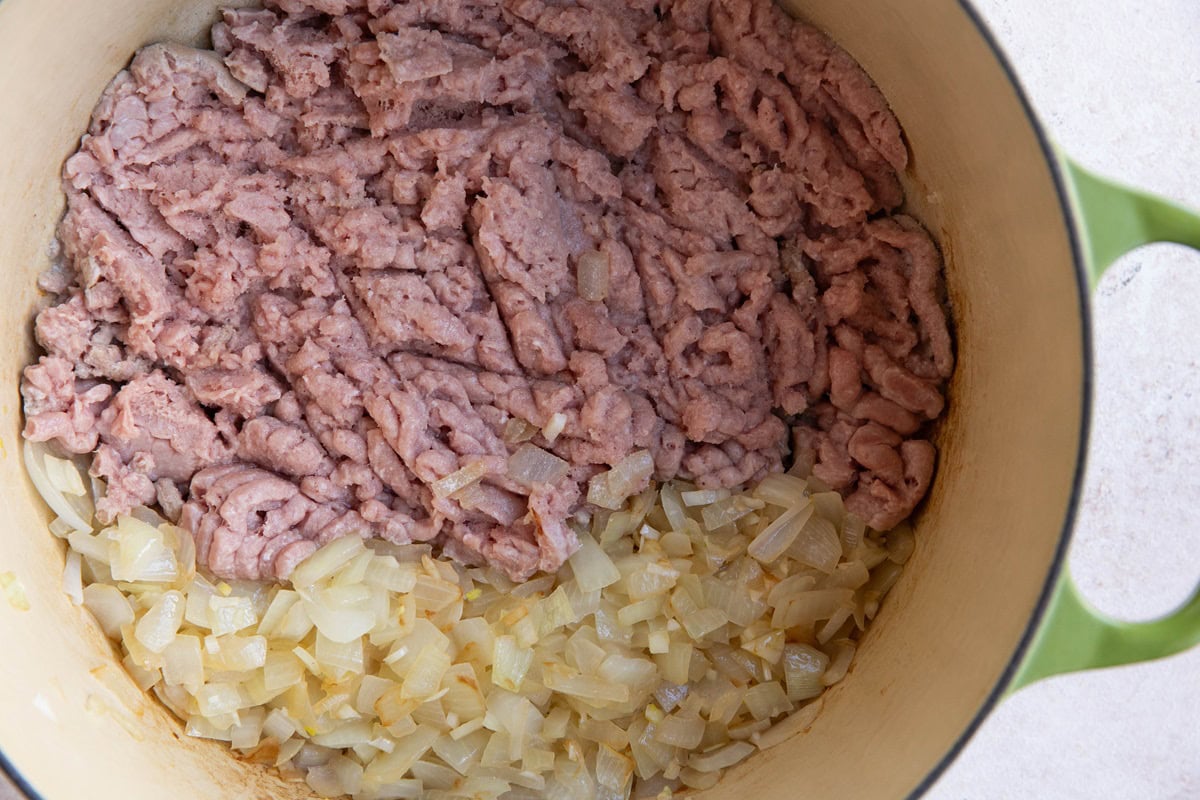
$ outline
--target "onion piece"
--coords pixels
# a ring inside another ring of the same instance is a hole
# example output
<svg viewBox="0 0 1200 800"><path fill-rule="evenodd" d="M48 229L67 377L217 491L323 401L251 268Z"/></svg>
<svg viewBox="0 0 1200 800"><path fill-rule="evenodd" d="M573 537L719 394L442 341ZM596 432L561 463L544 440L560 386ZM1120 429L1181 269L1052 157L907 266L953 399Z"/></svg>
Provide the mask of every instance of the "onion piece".
<svg viewBox="0 0 1200 800"><path fill-rule="evenodd" d="M680 492L680 497L684 505L688 507L705 506L730 498L731 494L729 489L723 489L696 490Z"/></svg>
<svg viewBox="0 0 1200 800"><path fill-rule="evenodd" d="M506 424L501 436L505 442L509 444L517 444L526 442L536 436L539 431L538 427L518 417L511 417Z"/></svg>
<svg viewBox="0 0 1200 800"><path fill-rule="evenodd" d="M905 564L915 550L915 539L911 528L907 523L903 522L887 533L887 548L889 560L900 565Z"/></svg>
<svg viewBox="0 0 1200 800"><path fill-rule="evenodd" d="M595 250L588 250L579 255L576 262L577 282L577 290L580 297L585 300L593 302L603 301L608 294L610 277L610 265L609 258L602 252Z"/></svg>
<svg viewBox="0 0 1200 800"><path fill-rule="evenodd" d="M568 419L566 415L560 412L555 412L550 418L546 425L540 430L547 443L553 443L562 432Z"/></svg>
<svg viewBox="0 0 1200 800"><path fill-rule="evenodd" d="M789 508L804 504L809 494L809 483L803 479L791 475L780 473L774 473L766 476L754 487L751 493L754 497L770 504L785 508Z"/></svg>
<svg viewBox="0 0 1200 800"><path fill-rule="evenodd" d="M533 651L519 647L514 636L496 636L492 659L492 681L498 687L514 692L519 691L533 660Z"/></svg>
<svg viewBox="0 0 1200 800"><path fill-rule="evenodd" d="M57 490L67 495L74 496L83 496L87 491L82 475L74 462L46 454L44 460L45 470L52 486Z"/></svg>
<svg viewBox="0 0 1200 800"><path fill-rule="evenodd" d="M698 716L682 716L673 714L665 717L655 724L654 736L655 740L667 745L684 748L690 750L698 747L703 737L705 729L705 722Z"/></svg>
<svg viewBox="0 0 1200 800"><path fill-rule="evenodd" d="M831 655L829 664L822 678L823 685L830 686L841 681L847 673L857 646L851 640L837 640L830 645Z"/></svg>
<svg viewBox="0 0 1200 800"><path fill-rule="evenodd" d="M826 518L815 514L808 519L795 538L786 549L787 556L827 574L833 572L842 556L842 547L836 526Z"/></svg>
<svg viewBox="0 0 1200 800"><path fill-rule="evenodd" d="M765 501L740 494L726 499L717 501L701 509L701 516L705 529L713 531L731 524L764 507Z"/></svg>
<svg viewBox="0 0 1200 800"><path fill-rule="evenodd" d="M589 482L588 503L611 510L619 510L628 498L642 491L648 484L654 470L653 458L649 450L639 450L627 456L616 464L609 470L593 476Z"/></svg>
<svg viewBox="0 0 1200 800"><path fill-rule="evenodd" d="M595 760L595 775L597 783L610 789L616 791L623 789L632 777L634 768L633 761L602 742L598 747Z"/></svg>
<svg viewBox="0 0 1200 800"><path fill-rule="evenodd" d="M779 681L769 681L752 686L747 692L743 701L747 709L756 720L768 720L792 710L792 702L788 697Z"/></svg>
<svg viewBox="0 0 1200 800"><path fill-rule="evenodd" d="M568 562L571 566L575 580L581 590L585 592L600 590L615 583L620 580L621 574L608 556L590 536L579 535L580 548L568 558Z"/></svg>
<svg viewBox="0 0 1200 800"><path fill-rule="evenodd" d="M813 515L814 507L809 501L789 508L754 538L747 548L747 552L760 562L769 563L778 559L792 544ZM840 543L837 554L840 556Z"/></svg>
<svg viewBox="0 0 1200 800"><path fill-rule="evenodd" d="M127 597L117 588L109 584L93 583L82 589L83 604L94 616L108 638L119 639L122 626L131 624L135 620L134 610Z"/></svg>
<svg viewBox="0 0 1200 800"><path fill-rule="evenodd" d="M432 483L430 487L435 497L441 499L448 497L470 485L477 483L489 472L489 465L486 459L477 459L468 463L459 469Z"/></svg>
<svg viewBox="0 0 1200 800"><path fill-rule="evenodd" d="M181 686L189 693L196 694L204 682L205 672L200 637L188 634L181 634L173 639L163 651L163 660L162 673L163 679L167 684Z"/></svg>
<svg viewBox="0 0 1200 800"><path fill-rule="evenodd" d="M521 484L531 488L540 485L557 483L567 475L569 466L567 462L535 445L526 442L510 456L508 464L508 477Z"/></svg>
<svg viewBox="0 0 1200 800"><path fill-rule="evenodd" d="M84 600L82 577L82 556L74 550L67 552L62 577L62 589L75 605L82 605Z"/></svg>
<svg viewBox="0 0 1200 800"><path fill-rule="evenodd" d="M699 772L714 772L725 769L738 763L755 751L756 747L746 742L734 742L703 754L694 755L688 759L688 767Z"/></svg>
<svg viewBox="0 0 1200 800"><path fill-rule="evenodd" d="M574 674L561 668L548 669L542 680L547 688L564 695L568 695L598 706L607 703L619 704L628 702L630 697L630 688L625 685L613 683L595 676Z"/></svg>
<svg viewBox="0 0 1200 800"><path fill-rule="evenodd" d="M140 644L152 653L161 654L175 637L183 621L185 598L179 591L169 590L162 595L145 613L133 628L134 635Z"/></svg>
<svg viewBox="0 0 1200 800"><path fill-rule="evenodd" d="M54 487L46 471L43 459L47 452L44 445L35 448L34 443L26 440L23 445L23 458L27 472L36 489L48 506L65 522L77 531L88 534L92 532L93 528L89 521L80 514L67 499L63 492Z"/></svg>
<svg viewBox="0 0 1200 800"><path fill-rule="evenodd" d="M449 654L436 645L426 645L418 654L405 676L400 691L400 697L407 698L426 699L436 693L440 686L443 677L451 662ZM511 636L500 638L511 640Z"/></svg>
<svg viewBox="0 0 1200 800"><path fill-rule="evenodd" d="M847 513L844 518L841 526L840 537L844 557L853 558L864 538L866 529L865 522L856 515Z"/></svg>
<svg viewBox="0 0 1200 800"><path fill-rule="evenodd" d="M842 524L846 513L843 499L837 491L819 491L812 487L812 483L810 480L811 497L818 510L818 515L832 523L836 527Z"/></svg>
<svg viewBox="0 0 1200 800"><path fill-rule="evenodd" d="M332 540L302 562L294 569L290 577L290 581L296 589L302 592L335 572L364 550L365 546L360 536L350 535Z"/></svg>

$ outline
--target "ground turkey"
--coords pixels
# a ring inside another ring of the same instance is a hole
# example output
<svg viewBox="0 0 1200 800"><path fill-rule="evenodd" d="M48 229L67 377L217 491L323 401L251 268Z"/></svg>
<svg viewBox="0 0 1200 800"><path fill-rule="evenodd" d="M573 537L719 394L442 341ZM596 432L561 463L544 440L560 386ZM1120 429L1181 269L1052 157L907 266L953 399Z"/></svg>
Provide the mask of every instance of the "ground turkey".
<svg viewBox="0 0 1200 800"><path fill-rule="evenodd" d="M219 577L280 579L325 540L348 534L437 543L451 558L495 565L517 580L558 568L579 543L567 522L582 509L588 479L637 450L650 451L658 479L685 478L707 488L740 486L801 458L875 528L887 529L908 515L930 485L936 451L922 433L941 412L953 361L938 251L921 225L899 213L907 154L898 124L876 87L846 53L766 0L409 0L269 0L263 9L226 10L212 31L212 52L159 44L144 48L106 90L78 151L64 166L67 212L59 230L62 260L42 283L53 292L34 329L46 354L23 375L27 438L93 457L92 470L109 488L96 509L102 521L154 501L194 533L201 561ZM529 487L507 475L515 428L571 465L559 482ZM485 476L466 503L433 491L434 482L472 464ZM580 261L602 265L608 291L578 293Z"/></svg>

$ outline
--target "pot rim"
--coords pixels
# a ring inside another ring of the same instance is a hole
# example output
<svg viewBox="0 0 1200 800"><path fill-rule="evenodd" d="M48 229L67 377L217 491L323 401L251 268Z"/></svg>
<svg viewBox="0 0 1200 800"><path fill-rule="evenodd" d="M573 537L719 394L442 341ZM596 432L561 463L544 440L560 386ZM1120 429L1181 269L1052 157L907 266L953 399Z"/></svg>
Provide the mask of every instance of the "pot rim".
<svg viewBox="0 0 1200 800"><path fill-rule="evenodd" d="M1042 590L1024 631L1004 670L970 722L948 750L909 794L907 800L916 800L929 791L961 753L985 720L1005 696L1010 684L1026 655L1047 611L1050 600L1063 572L1081 500L1090 437L1094 378L1094 359L1088 274L1081 238L1079 211L1072 202L1062 164L1047 132L1034 110L1013 66L994 34L970 0L958 0L958 4L974 26L1007 78L1018 99L1050 170L1068 233L1079 301L1083 363L1081 395L1081 417L1075 473L1059 540ZM0 769L28 800L49 800L33 787L7 755L0 748Z"/></svg>
<svg viewBox="0 0 1200 800"><path fill-rule="evenodd" d="M1075 471L1058 543L1039 597L1023 633L1004 670L970 722L949 749L910 793L906 800L916 800L930 790L962 752L985 720L1006 696L1012 682L1045 618L1052 596L1063 575L1082 496L1090 440L1095 370L1087 258L1082 242L1082 212L1073 202L1062 160L1034 109L1014 67L996 37L974 5L974 0L958 0L958 4L973 24L1007 78L1018 99L1050 170L1067 230L1078 293L1082 358L1081 413Z"/></svg>

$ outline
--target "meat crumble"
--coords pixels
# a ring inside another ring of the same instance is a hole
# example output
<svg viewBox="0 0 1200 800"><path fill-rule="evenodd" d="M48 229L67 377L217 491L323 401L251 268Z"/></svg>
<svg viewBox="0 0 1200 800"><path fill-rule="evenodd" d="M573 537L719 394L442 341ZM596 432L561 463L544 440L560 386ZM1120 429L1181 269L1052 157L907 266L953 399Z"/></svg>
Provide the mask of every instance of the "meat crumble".
<svg viewBox="0 0 1200 800"><path fill-rule="evenodd" d="M37 316L35 334L45 353L22 377L27 438L93 457L91 471L108 485L96 513L104 523L140 504L158 504L195 535L199 561L220 578L282 579L321 543L349 534L435 543L453 559L495 565L516 580L559 568L579 544L568 523L586 504L587 480L639 450L652 454L655 479L685 478L704 488L738 487L801 458L870 525L884 531L908 516L927 491L936 460L927 425L941 414L953 357L938 250L923 227L899 211L907 153L896 117L861 67L823 35L763 0L268 0L264 8L226 10L212 30L212 51L150 45L108 86L81 145L63 169L68 208L59 230L63 263L42 280L54 301ZM567 462L564 478L529 486L509 474L508 457L526 439ZM435 493L434 483L472 464L483 474L469 500ZM602 263L608 290L585 300L577 285L583 260Z"/></svg>

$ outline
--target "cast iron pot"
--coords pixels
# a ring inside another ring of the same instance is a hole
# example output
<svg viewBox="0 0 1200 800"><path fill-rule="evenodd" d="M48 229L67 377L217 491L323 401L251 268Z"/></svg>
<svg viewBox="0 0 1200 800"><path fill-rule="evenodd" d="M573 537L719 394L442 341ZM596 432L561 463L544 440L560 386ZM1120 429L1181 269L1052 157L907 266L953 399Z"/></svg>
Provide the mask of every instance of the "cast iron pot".
<svg viewBox="0 0 1200 800"><path fill-rule="evenodd" d="M956 321L958 365L950 390L949 414L939 434L941 461L931 495L917 519L918 550L863 642L850 676L828 692L811 723L794 738L745 762L704 797L780 798L869 798L915 797L933 782L993 706L1008 692L1047 674L1164 656L1200 641L1200 595L1163 621L1124 625L1099 617L1080 600L1063 570L1086 453L1091 384L1088 289L1117 255L1148 240L1171 240L1200 246L1200 219L1152 198L1107 184L1073 166L1050 147L1003 58L969 6L954 0L796 0L802 14L846 48L878 82L904 126L914 158L905 180L910 209L941 242ZM8 345L0 355L0 572L12 572L30 601L28 611L0 601L0 748L7 771L31 798L116 800L302 798L308 790L231 757L223 745L184 737L180 723L128 679L97 624L61 592L62 546L45 531L49 517L20 465L18 374L35 355L30 330L36 283L63 206L58 176L105 85L139 46L164 39L200 44L215 15L216 0L3 0L0 4L0 286Z"/></svg>

